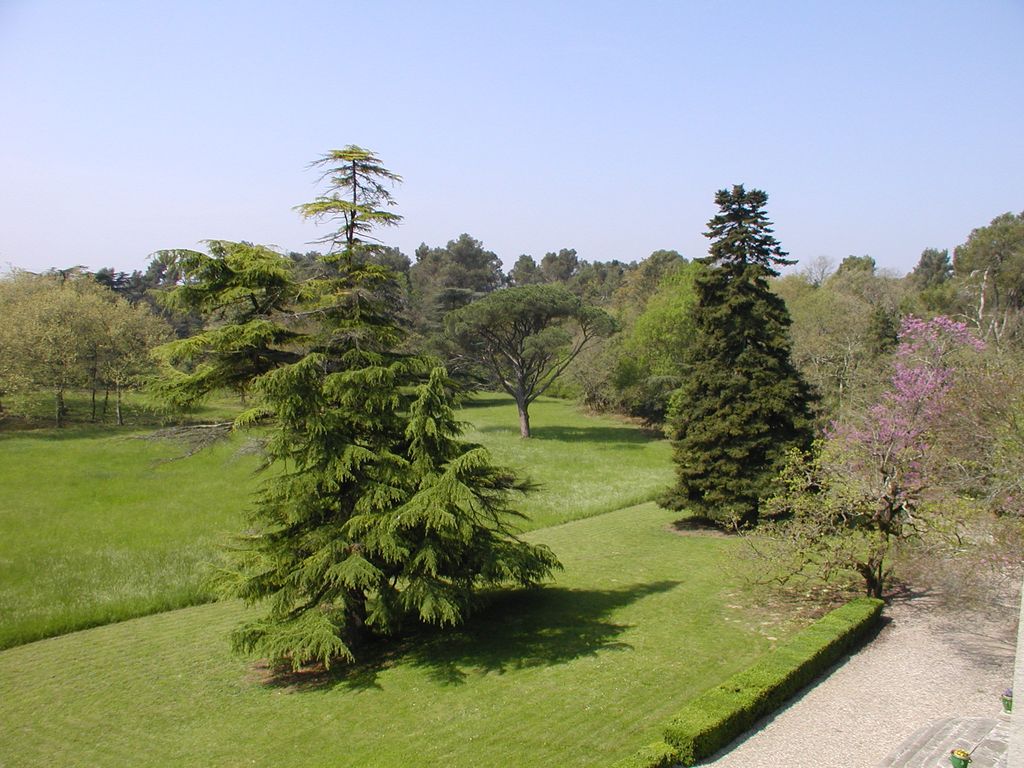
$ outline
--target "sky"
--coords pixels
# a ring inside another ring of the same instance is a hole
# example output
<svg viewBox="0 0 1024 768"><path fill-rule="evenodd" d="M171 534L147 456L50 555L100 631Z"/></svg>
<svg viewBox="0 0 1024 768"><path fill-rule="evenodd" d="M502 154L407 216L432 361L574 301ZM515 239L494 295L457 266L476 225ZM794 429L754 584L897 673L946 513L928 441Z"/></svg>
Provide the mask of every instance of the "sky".
<svg viewBox="0 0 1024 768"><path fill-rule="evenodd" d="M381 238L412 256L418 244L442 245L466 231L511 266L518 256L575 247L581 259L634 261L667 247L693 258L707 254L706 223L715 214L714 191L739 183L768 192L768 212L783 248L799 261L870 254L882 269L907 273L926 247L953 248L1000 213L1024 211L1024 0L861 0L857 2L666 1L350 2L0 0L0 268L105 267L142 270L157 249L200 247L204 239L245 240L303 252L330 229L302 219L293 208L323 192L309 163L328 151L353 143L372 150L405 181L392 191L404 223Z"/></svg>

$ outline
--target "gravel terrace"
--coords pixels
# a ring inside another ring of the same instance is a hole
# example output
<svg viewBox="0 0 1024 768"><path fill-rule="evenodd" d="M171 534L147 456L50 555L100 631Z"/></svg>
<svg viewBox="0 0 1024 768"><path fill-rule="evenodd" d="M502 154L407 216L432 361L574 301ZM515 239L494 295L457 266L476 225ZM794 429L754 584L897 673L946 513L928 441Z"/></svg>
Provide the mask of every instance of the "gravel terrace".
<svg viewBox="0 0 1024 768"><path fill-rule="evenodd" d="M1012 684L1017 618L1005 614L997 621L977 617L956 626L948 613L928 598L917 597L894 602L884 610L885 624L873 641L835 668L833 672L717 756L700 764L723 768L877 768L887 755L918 729L942 717L999 717L1001 692Z"/></svg>

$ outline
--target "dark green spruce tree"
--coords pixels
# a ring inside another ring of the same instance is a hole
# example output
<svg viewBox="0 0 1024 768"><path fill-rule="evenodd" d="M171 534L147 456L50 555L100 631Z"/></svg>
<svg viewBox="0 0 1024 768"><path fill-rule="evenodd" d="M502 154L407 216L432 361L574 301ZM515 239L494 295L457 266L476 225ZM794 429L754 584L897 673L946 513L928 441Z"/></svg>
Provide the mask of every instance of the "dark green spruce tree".
<svg viewBox="0 0 1024 768"><path fill-rule="evenodd" d="M188 403L224 387L246 392L250 407L235 420L234 427L267 427L266 464L272 469L254 500L248 532L239 540L220 578L228 594L265 607L263 614L241 626L232 636L236 650L296 669L308 664L352 660L367 640L393 634L409 621L451 626L465 620L481 587L537 584L560 566L548 548L525 543L514 535L510 496L526 487L509 471L495 466L484 449L461 441L446 373L431 358L401 351L404 333L397 320L392 299L396 274L366 258L365 240L381 193L372 183L375 165L359 166L369 152L347 148L348 172L331 176L335 189L323 198L338 206L342 229L328 240L341 245L313 275L300 278L294 261L270 249L245 243L211 242L208 254L181 250L175 257L184 281L169 297L174 306L200 313L207 321L203 332L164 347L165 358L179 370L163 386L169 399Z"/></svg>
<svg viewBox="0 0 1024 768"><path fill-rule="evenodd" d="M708 256L697 260L704 265L695 279L696 300L692 314L697 336L689 354L685 383L673 396L669 421L677 470L677 484L661 499L664 507L685 509L723 525L749 526L757 523L760 500L769 495L787 448L807 445L812 437L811 392L790 360L789 316L783 300L770 290L768 279L778 275L776 266L791 264L775 237L764 210L767 193L738 186L717 192L715 200L720 209L705 234L713 241Z"/></svg>

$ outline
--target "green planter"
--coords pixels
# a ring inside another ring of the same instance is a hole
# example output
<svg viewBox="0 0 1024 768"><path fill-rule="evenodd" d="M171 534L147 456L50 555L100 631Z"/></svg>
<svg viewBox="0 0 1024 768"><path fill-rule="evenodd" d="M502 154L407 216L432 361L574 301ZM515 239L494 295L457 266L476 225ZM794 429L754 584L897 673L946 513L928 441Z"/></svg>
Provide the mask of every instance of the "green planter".
<svg viewBox="0 0 1024 768"><path fill-rule="evenodd" d="M1001 698L1002 707L1004 712L1008 713L1012 712L1012 704L1013 700L1011 696L1002 695Z"/></svg>
<svg viewBox="0 0 1024 768"><path fill-rule="evenodd" d="M953 768L968 768L971 758L969 754L964 750L956 749L951 752L950 759Z"/></svg>

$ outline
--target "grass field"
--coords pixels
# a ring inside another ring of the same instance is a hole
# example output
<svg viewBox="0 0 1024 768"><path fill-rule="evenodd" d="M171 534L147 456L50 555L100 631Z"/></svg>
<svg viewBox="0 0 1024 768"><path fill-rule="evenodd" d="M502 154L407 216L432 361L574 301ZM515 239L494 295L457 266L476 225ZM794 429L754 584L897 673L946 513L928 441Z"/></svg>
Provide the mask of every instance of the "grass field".
<svg viewBox="0 0 1024 768"><path fill-rule="evenodd" d="M0 586L0 647L112 621L206 601L210 596L202 585L202 563L215 558L224 531L236 530L254 478L255 456L236 456L239 443L219 446L186 460L158 463L181 453L181 445L138 439L142 433L73 426L62 431L44 430L0 435Z"/></svg>
<svg viewBox="0 0 1024 768"><path fill-rule="evenodd" d="M738 606L748 604L727 565L740 542L729 538L677 535L666 528L675 515L648 504L529 533L554 548L567 568L550 587L501 599L460 633L402 646L341 676L310 680L296 687L267 684L250 664L229 655L226 634L245 611L236 603L219 603L160 614L34 643L0 652L0 763L21 766L357 766L361 768L507 766L519 768L605 766L657 737L657 726L682 703L765 652L780 628Z"/></svg>
<svg viewBox="0 0 1024 768"><path fill-rule="evenodd" d="M76 424L61 430L42 428L0 432L0 588L0 648L87 627L210 600L202 578L205 564L218 558L218 544L240 530L251 490L256 486L255 457L237 455L243 439L178 461L159 463L182 453L182 445L138 439L155 418L144 402L130 411L140 424L124 429ZM582 415L568 402L543 398L530 409L536 427L534 440L520 440L515 409L510 397L477 397L462 413L474 425L467 438L487 445L498 460L522 470L542 487L518 506L531 517L522 527L532 529L606 512L649 499L672 479L669 445L617 420ZM229 418L232 402L216 402L196 418ZM86 402L69 398L73 413L87 414ZM49 405L43 397L37 407L41 419Z"/></svg>
<svg viewBox="0 0 1024 768"><path fill-rule="evenodd" d="M531 518L523 528L534 529L600 514L654 499L673 479L671 448L668 442L621 420L584 414L567 401L547 398L538 399L530 408L532 436L529 440L520 439L517 413L512 399L506 395L477 396L464 410L462 418L473 426L466 432L466 439L486 445L498 462L515 468L540 485L539 491L526 497L518 507Z"/></svg>

